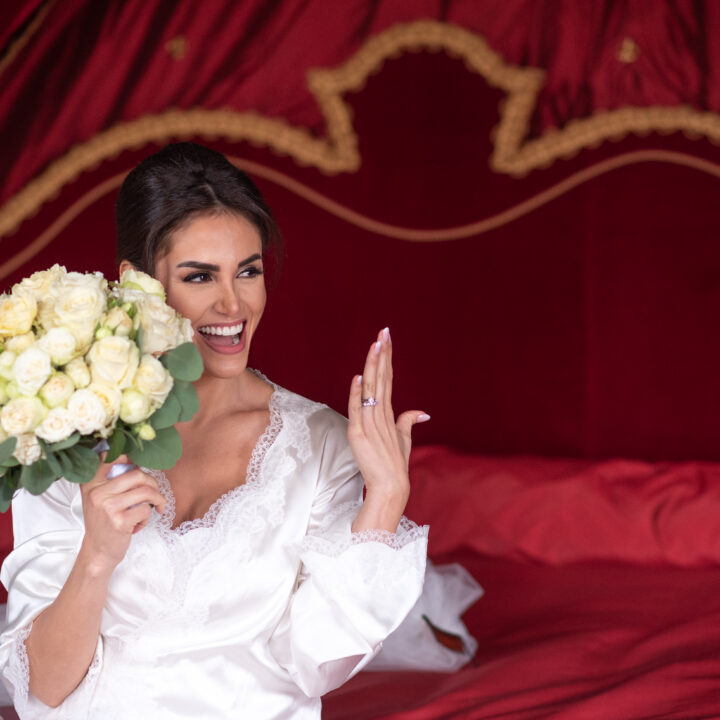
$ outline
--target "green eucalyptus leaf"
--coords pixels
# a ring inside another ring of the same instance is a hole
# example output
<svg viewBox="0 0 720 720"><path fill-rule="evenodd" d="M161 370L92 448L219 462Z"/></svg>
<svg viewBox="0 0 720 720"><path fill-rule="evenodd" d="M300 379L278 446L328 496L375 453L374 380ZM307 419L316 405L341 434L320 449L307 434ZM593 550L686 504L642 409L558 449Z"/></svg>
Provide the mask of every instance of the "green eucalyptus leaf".
<svg viewBox="0 0 720 720"><path fill-rule="evenodd" d="M67 449L59 456L61 464L63 468L63 475L68 481L83 484L89 482L94 477L99 465L99 456L92 449L80 445Z"/></svg>
<svg viewBox="0 0 720 720"><path fill-rule="evenodd" d="M40 459L29 465L23 465L20 476L20 484L33 495L38 495L47 490L57 477L53 471L49 463L44 459Z"/></svg>
<svg viewBox="0 0 720 720"><path fill-rule="evenodd" d="M187 422L199 411L199 402L197 392L194 387L190 382L178 381L176 379L174 387L175 395L182 407L182 411L179 418L180 422Z"/></svg>
<svg viewBox="0 0 720 720"><path fill-rule="evenodd" d="M203 371L203 365L200 353L194 343L190 342L186 342L172 349L159 358L162 363L176 380L187 381L191 382L199 379Z"/></svg>
<svg viewBox="0 0 720 720"><path fill-rule="evenodd" d="M182 412L182 407L176 392L175 386L174 386L161 407L154 411L149 420L153 428L157 430L173 426L179 419Z"/></svg>
<svg viewBox="0 0 720 720"><path fill-rule="evenodd" d="M138 439L137 435L125 427L121 428L121 430L125 438L124 453L128 455L133 450L138 448Z"/></svg>
<svg viewBox="0 0 720 720"><path fill-rule="evenodd" d="M3 441L0 445L0 465L6 465L11 458L14 459L12 454L15 450L17 439L14 437L10 437Z"/></svg>
<svg viewBox="0 0 720 720"><path fill-rule="evenodd" d="M63 470L59 460L54 452L50 448L50 446L46 444L41 440L39 441L44 452L46 461L55 475L55 479L59 478L62 474Z"/></svg>
<svg viewBox="0 0 720 720"><path fill-rule="evenodd" d="M0 480L0 513L6 512L10 506L16 489L16 484L13 480L3 476Z"/></svg>
<svg viewBox="0 0 720 720"><path fill-rule="evenodd" d="M79 433L75 432L67 438L63 440L47 445L53 452L57 452L73 446L79 441L81 437Z"/></svg>
<svg viewBox="0 0 720 720"><path fill-rule="evenodd" d="M156 439L143 443L142 447L134 448L127 453L132 462L143 467L157 469L171 469L180 457L182 452L182 444L178 431L173 427L158 429Z"/></svg>
<svg viewBox="0 0 720 720"><path fill-rule="evenodd" d="M123 452L126 444L126 436L117 425L109 441L109 447L104 462L107 463L111 463L117 459Z"/></svg>

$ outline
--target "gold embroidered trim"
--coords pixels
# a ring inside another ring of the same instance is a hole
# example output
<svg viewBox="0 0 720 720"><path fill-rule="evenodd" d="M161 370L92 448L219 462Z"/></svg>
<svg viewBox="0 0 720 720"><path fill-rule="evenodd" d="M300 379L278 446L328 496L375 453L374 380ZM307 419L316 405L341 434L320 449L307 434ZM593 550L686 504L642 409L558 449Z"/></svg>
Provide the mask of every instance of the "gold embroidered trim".
<svg viewBox="0 0 720 720"><path fill-rule="evenodd" d="M0 76L13 61L22 48L26 45L31 36L35 33L44 20L55 0L48 0L36 13L35 17L30 23L25 30L10 46L2 58L0 58Z"/></svg>
<svg viewBox="0 0 720 720"><path fill-rule="evenodd" d="M299 164L313 166L327 173L354 171L360 166L357 137L353 129L350 109L341 96L347 91L360 89L370 74L378 70L387 58L404 50L443 50L463 57L470 68L512 93L507 103L519 114L527 106L531 109L544 75L540 70L508 67L482 38L460 27L429 20L396 25L368 40L348 61L334 69L316 69L308 71L307 83L326 121L327 133L326 138L316 138L306 129L292 126L283 120L268 117L252 112L238 112L230 110L175 109L117 124L72 149L0 207L0 236L7 235L46 201L85 170L126 149L183 137L221 138L235 142L246 140L292 156Z"/></svg>
<svg viewBox="0 0 720 720"><path fill-rule="evenodd" d="M232 142L249 141L291 156L298 164L313 166L326 173L356 171L360 164L357 137L353 129L350 109L342 97L345 92L360 89L371 73L376 72L389 57L408 50L443 50L451 55L461 57L470 70L480 73L488 83L508 92L495 132L490 165L496 171L519 176L612 138L620 138L632 132L642 134L657 131L664 133L683 131L694 137L703 136L720 143L720 116L710 112L702 113L685 107L623 108L568 123L566 127L533 140L526 140L530 121L545 74L544 70L507 65L480 36L458 26L431 20L420 20L394 26L371 38L346 62L334 69L312 69L307 74L308 85L326 121L327 137L318 138L305 128L295 127L285 121L251 112L238 112L230 110L175 109L117 124L70 150L0 207L0 237L16 229L22 221L82 172L127 149L172 139L199 137L211 139L219 137Z"/></svg>
<svg viewBox="0 0 720 720"><path fill-rule="evenodd" d="M699 112L689 107L658 107L644 108L624 108L612 111L598 113L588 118L572 121L561 130L552 131L540 138L523 143L519 133L514 131L504 138L503 145L498 141L491 159L492 169L518 176L523 176L533 169L546 167L559 158L566 158L577 154L580 150L597 146L607 140L618 140L630 134L645 135L655 132L670 134L681 131L690 139L705 137L715 143L720 143L720 115L710 112ZM507 117L503 117L499 127L509 121ZM515 128L521 124L519 119Z"/></svg>
<svg viewBox="0 0 720 720"><path fill-rule="evenodd" d="M556 199L582 184L603 174L622 167L643 162L663 162L688 167L720 178L720 166L704 159L678 152L659 150L644 150L626 153L603 161L577 172L564 180L512 207L486 218L466 225L432 230L421 230L386 224L356 212L338 203L279 171L245 159L229 156L230 160L237 166L253 175L264 178L292 192L320 208L351 224L373 233L400 240L420 242L438 242L455 240L479 235L512 222ZM30 260L49 244L77 217L88 207L118 187L128 172L122 172L106 180L78 199L68 208L38 237L21 251L0 266L0 279L5 278Z"/></svg>

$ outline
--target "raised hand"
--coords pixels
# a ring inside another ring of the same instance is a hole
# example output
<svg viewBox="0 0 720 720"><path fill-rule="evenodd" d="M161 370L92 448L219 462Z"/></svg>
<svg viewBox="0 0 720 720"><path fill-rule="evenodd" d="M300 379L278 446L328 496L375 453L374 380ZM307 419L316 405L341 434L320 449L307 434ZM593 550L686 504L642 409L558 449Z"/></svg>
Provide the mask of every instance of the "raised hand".
<svg viewBox="0 0 720 720"><path fill-rule="evenodd" d="M166 500L159 490L155 479L138 469L132 470L110 479L106 476L112 466L101 463L94 479L81 487L85 528L85 536L83 542L83 555L102 567L111 570L124 558L132 536L149 522L154 505L160 513L164 511ZM116 462L130 462L125 456L120 456Z"/></svg>
<svg viewBox="0 0 720 720"><path fill-rule="evenodd" d="M385 327L369 349L363 374L353 378L349 398L348 415L349 419L348 432L349 443L356 461L365 481L366 493L364 504L353 525L353 531L368 529L396 530L409 496L408 464L411 446L411 429L414 424L428 420L430 416L419 410L406 411L399 416L396 423L392 405L392 345L389 330Z"/></svg>

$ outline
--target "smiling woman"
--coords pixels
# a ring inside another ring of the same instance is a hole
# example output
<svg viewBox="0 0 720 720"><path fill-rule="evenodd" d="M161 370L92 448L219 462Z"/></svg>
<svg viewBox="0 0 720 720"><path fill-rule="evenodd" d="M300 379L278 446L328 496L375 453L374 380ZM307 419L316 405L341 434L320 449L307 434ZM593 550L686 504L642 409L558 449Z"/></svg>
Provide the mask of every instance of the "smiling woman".
<svg viewBox="0 0 720 720"><path fill-rule="evenodd" d="M171 145L142 162L125 180L117 204L119 268L149 271L164 287L169 304L190 320L204 364L203 376L195 382L200 408L191 421L178 424L184 454L168 473L136 469L111 479L106 465L82 488L61 480L40 497L21 492L13 502L16 548L2 567L9 593L8 627L0 640L2 672L21 718L237 718L320 718L320 695L338 686L369 661L418 600L424 576L427 530L402 517L409 493L408 468L411 426L429 418L419 410L404 412L396 421L391 404L392 344L387 327L371 343L362 373L351 380L348 407L349 421L328 408L287 391L247 367L249 349L265 307L264 261L280 248L280 237L269 209L251 181L220 154L195 144ZM146 515L144 528L133 533L139 507Z"/></svg>

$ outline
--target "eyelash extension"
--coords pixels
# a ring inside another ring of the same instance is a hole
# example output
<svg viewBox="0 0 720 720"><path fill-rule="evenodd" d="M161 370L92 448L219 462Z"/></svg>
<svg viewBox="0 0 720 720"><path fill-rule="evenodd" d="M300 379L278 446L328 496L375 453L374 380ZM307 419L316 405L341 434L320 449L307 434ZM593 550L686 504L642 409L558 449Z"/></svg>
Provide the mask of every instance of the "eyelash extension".
<svg viewBox="0 0 720 720"><path fill-rule="evenodd" d="M243 268L238 275L240 277L253 278L264 274L264 270L255 266L248 266L250 267ZM188 275L183 278L183 282L190 282L188 283L196 282L200 279L206 279L210 278L210 274L206 272L196 272Z"/></svg>

